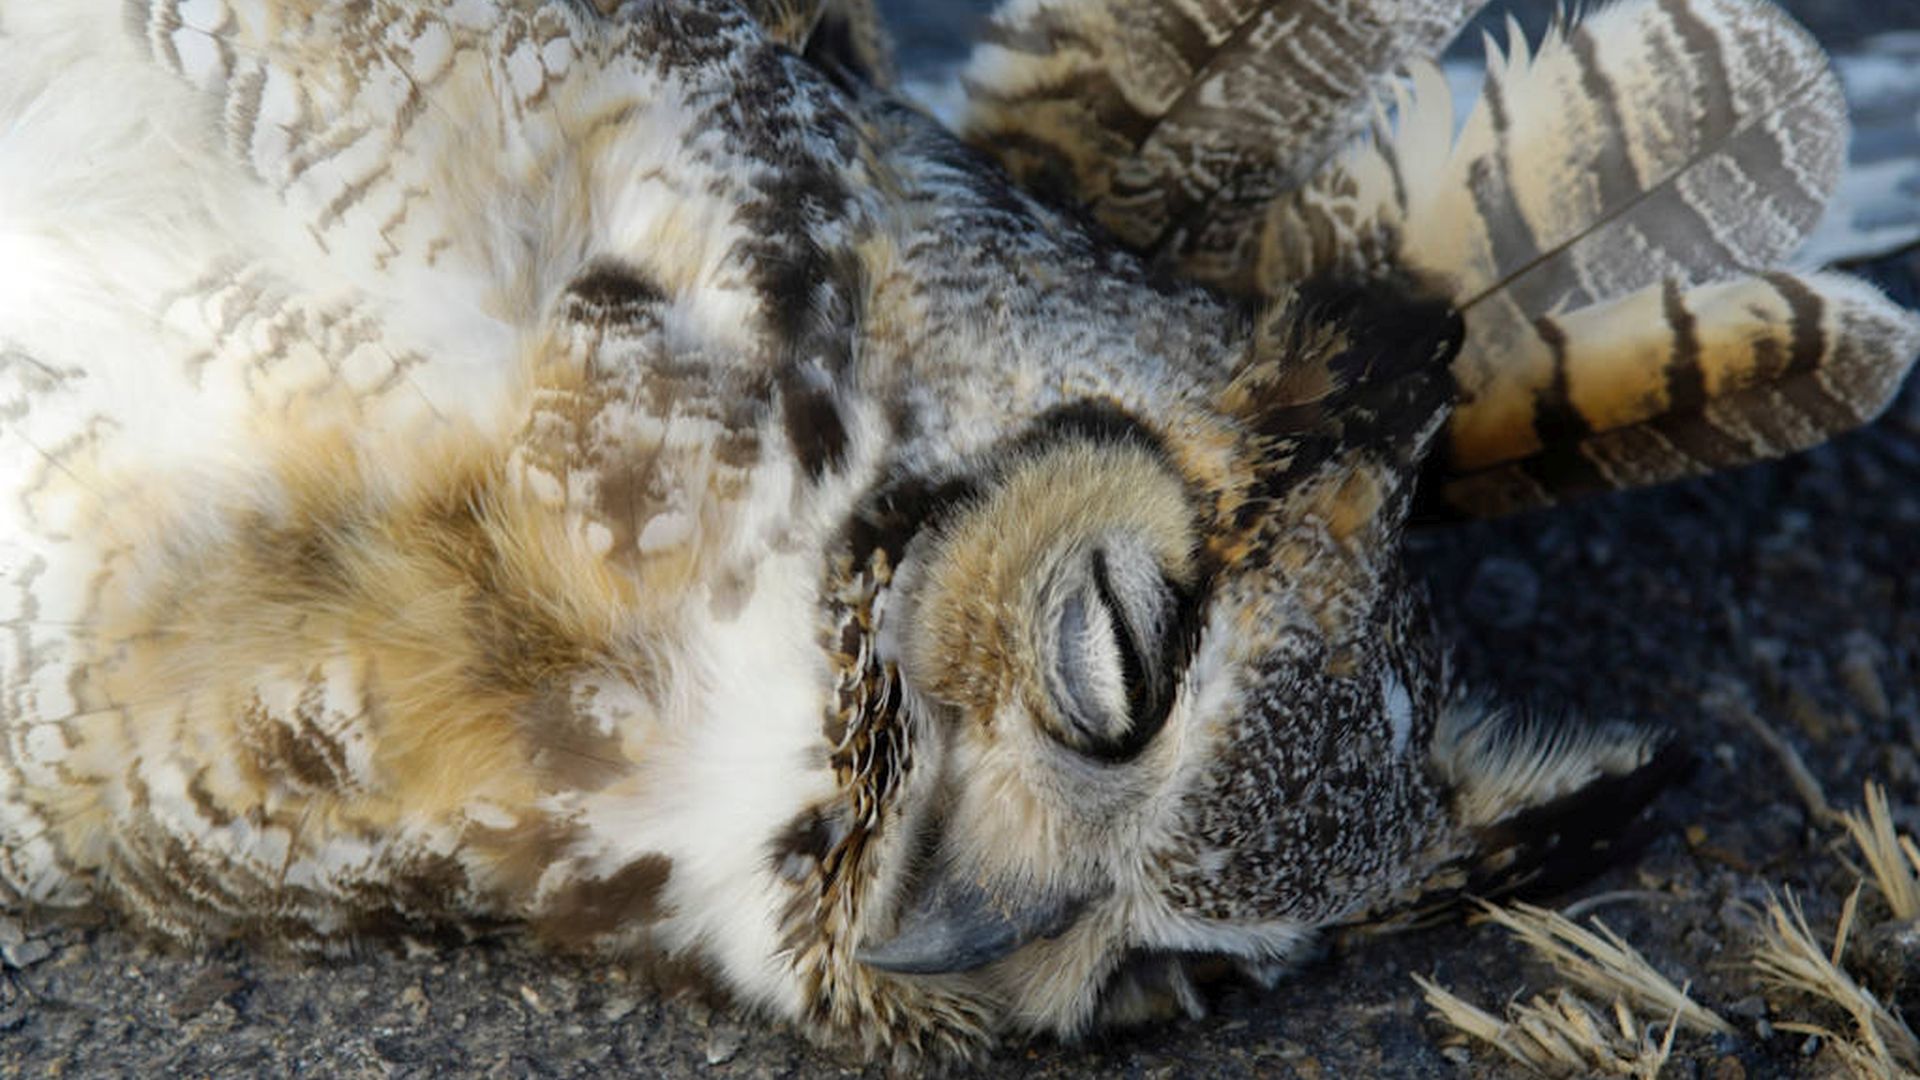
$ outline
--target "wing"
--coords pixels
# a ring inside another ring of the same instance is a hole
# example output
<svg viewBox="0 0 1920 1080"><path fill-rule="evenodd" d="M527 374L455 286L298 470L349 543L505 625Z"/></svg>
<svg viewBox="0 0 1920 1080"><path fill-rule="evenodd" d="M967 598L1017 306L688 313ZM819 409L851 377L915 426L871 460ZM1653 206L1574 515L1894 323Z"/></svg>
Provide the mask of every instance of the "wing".
<svg viewBox="0 0 1920 1080"><path fill-rule="evenodd" d="M1125 244L1169 261L1190 277L1239 291L1250 288L1260 219L1269 202L1305 182L1365 123L1375 97L1406 62L1435 55L1482 0L1232 0L1206 4L1176 0L1014 0L1002 7L964 74L969 101L960 130L971 143L999 159L1017 179L1037 190L1083 204Z"/></svg>
<svg viewBox="0 0 1920 1080"><path fill-rule="evenodd" d="M1480 101L1454 140L1444 81L1428 70L1401 91L1395 132L1380 124L1372 140L1269 210L1261 238L1260 283L1269 290L1311 273L1368 274L1399 266L1443 278L1466 318L1469 338L1453 366L1462 400L1451 424L1444 495L1460 511L1494 513L1540 504L1570 491L1651 483L1802 449L1879 413L1920 348L1920 322L1861 283L1833 276L1772 273L1817 223L1844 164L1846 117L1840 90L1815 42L1771 5L1696 0L1685 5L1630 2L1553 32L1535 53L1515 31L1504 57L1493 49Z"/></svg>
<svg viewBox="0 0 1920 1080"><path fill-rule="evenodd" d="M1440 496L1456 510L1479 515L1505 514L1580 493L1648 485L1802 451L1870 421L1892 400L1920 348L1920 320L1856 277L1839 275L1774 272L1685 288L1672 279L1606 302L1535 319L1531 328L1548 349L1546 386L1530 382L1531 364L1496 367L1455 415Z"/></svg>

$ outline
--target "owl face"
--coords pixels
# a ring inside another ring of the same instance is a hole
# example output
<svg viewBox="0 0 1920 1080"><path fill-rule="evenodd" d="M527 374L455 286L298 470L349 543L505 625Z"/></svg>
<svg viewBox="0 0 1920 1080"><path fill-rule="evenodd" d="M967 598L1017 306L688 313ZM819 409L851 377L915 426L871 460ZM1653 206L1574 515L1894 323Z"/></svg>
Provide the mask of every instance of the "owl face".
<svg viewBox="0 0 1920 1080"><path fill-rule="evenodd" d="M1222 954L1256 967L1285 959L1312 930L1415 897L1437 870L1472 847L1449 808L1450 785L1433 752L1449 697L1419 598L1399 572L1399 540L1419 469L1447 408L1444 369L1460 339L1452 311L1396 286L1306 289L1253 322L1239 365L1188 399L1198 405L1150 417L1098 399L1070 403L1040 418L935 498L902 554L880 631L880 652L896 659L916 736L904 798L920 809L902 826L900 874L883 875L858 956L868 967L903 977L974 980L1056 1021L1092 1015L1115 979L1134 977L1143 956Z"/></svg>

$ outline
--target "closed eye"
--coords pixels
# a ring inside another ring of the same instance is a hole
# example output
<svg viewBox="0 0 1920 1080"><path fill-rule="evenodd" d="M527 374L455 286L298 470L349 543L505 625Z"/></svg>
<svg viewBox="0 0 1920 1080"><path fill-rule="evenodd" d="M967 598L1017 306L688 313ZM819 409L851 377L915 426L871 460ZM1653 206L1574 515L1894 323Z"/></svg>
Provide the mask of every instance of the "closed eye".
<svg viewBox="0 0 1920 1080"><path fill-rule="evenodd" d="M1060 732L1065 742L1084 752L1099 755L1102 748L1126 742L1131 724L1124 654L1119 644L1126 636L1110 606L1097 596L1077 591L1062 604L1058 626L1055 676L1060 692L1055 696L1067 730Z"/></svg>
<svg viewBox="0 0 1920 1080"><path fill-rule="evenodd" d="M1137 754L1158 730L1165 718L1173 652L1169 645L1179 600L1174 591L1145 547L1123 541L1097 547L1069 575L1065 598L1058 607L1050 682L1055 691L1054 735L1076 751L1101 760L1124 760Z"/></svg>
<svg viewBox="0 0 1920 1080"><path fill-rule="evenodd" d="M1092 556L1092 577L1095 590L1108 615L1112 628L1113 643L1120 661L1122 682L1125 688L1127 717L1136 725L1149 698L1149 672L1140 635L1142 630L1129 615L1129 611L1117 596L1111 579L1106 552L1098 549Z"/></svg>

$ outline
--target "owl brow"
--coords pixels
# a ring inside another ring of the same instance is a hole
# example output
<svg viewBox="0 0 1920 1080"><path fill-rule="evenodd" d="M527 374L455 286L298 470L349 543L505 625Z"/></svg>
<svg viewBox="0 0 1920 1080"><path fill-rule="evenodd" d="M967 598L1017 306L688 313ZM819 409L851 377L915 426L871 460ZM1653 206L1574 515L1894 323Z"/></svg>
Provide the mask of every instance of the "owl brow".
<svg viewBox="0 0 1920 1080"><path fill-rule="evenodd" d="M1131 413L1113 402L1085 398L1047 411L1033 421L1033 427L1014 441L1014 450L1039 450L1074 440L1109 446L1138 446L1164 461L1169 461L1164 440Z"/></svg>

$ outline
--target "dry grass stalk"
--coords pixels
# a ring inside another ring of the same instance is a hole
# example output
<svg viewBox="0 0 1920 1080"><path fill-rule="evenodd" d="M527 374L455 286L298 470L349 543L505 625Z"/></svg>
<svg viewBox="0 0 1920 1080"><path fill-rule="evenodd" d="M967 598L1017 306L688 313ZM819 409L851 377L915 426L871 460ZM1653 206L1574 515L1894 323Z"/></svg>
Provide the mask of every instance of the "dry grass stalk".
<svg viewBox="0 0 1920 1080"><path fill-rule="evenodd" d="M1690 999L1685 987L1675 986L1632 947L1596 918L1590 931L1557 912L1518 902L1507 910L1482 902L1486 916L1506 928L1549 962L1561 975L1597 996L1624 1001L1652 1015L1672 1015L1688 1028L1705 1033L1728 1034L1734 1030L1725 1020Z"/></svg>
<svg viewBox="0 0 1920 1080"><path fill-rule="evenodd" d="M1832 808L1818 779L1792 744L1754 711L1744 692L1734 688L1723 688L1710 696L1714 703L1752 733L1778 760L1809 815L1818 823L1829 824L1842 820L1840 814Z"/></svg>
<svg viewBox="0 0 1920 1080"><path fill-rule="evenodd" d="M1678 1019L1668 1021L1664 1037L1657 1042L1626 1005L1615 999L1610 1016L1571 990L1561 989L1551 996L1537 995L1527 1001L1510 1003L1505 1020L1486 1012L1417 974L1415 978L1438 1019L1468 1036L1490 1044L1521 1066L1549 1075L1586 1075L1597 1072L1645 1080L1654 1080L1670 1057Z"/></svg>
<svg viewBox="0 0 1920 1080"><path fill-rule="evenodd" d="M1901 1019L1882 1006L1867 989L1861 986L1839 965L1857 910L1859 892L1857 887L1844 906L1831 950L1823 952L1813 936L1798 898L1788 891L1784 901L1769 899L1762 941L1752 960L1761 978L1771 984L1838 1007L1852 1020L1855 1038L1813 1023L1778 1022L1779 1029L1821 1036L1829 1041L1856 1076L1875 1080L1920 1075L1920 1041Z"/></svg>
<svg viewBox="0 0 1920 1080"><path fill-rule="evenodd" d="M1898 920L1910 920L1920 917L1920 853L1911 837L1895 834L1885 789L1870 781L1865 784L1866 815L1850 812L1843 814L1844 824L1868 865L1874 882Z"/></svg>

